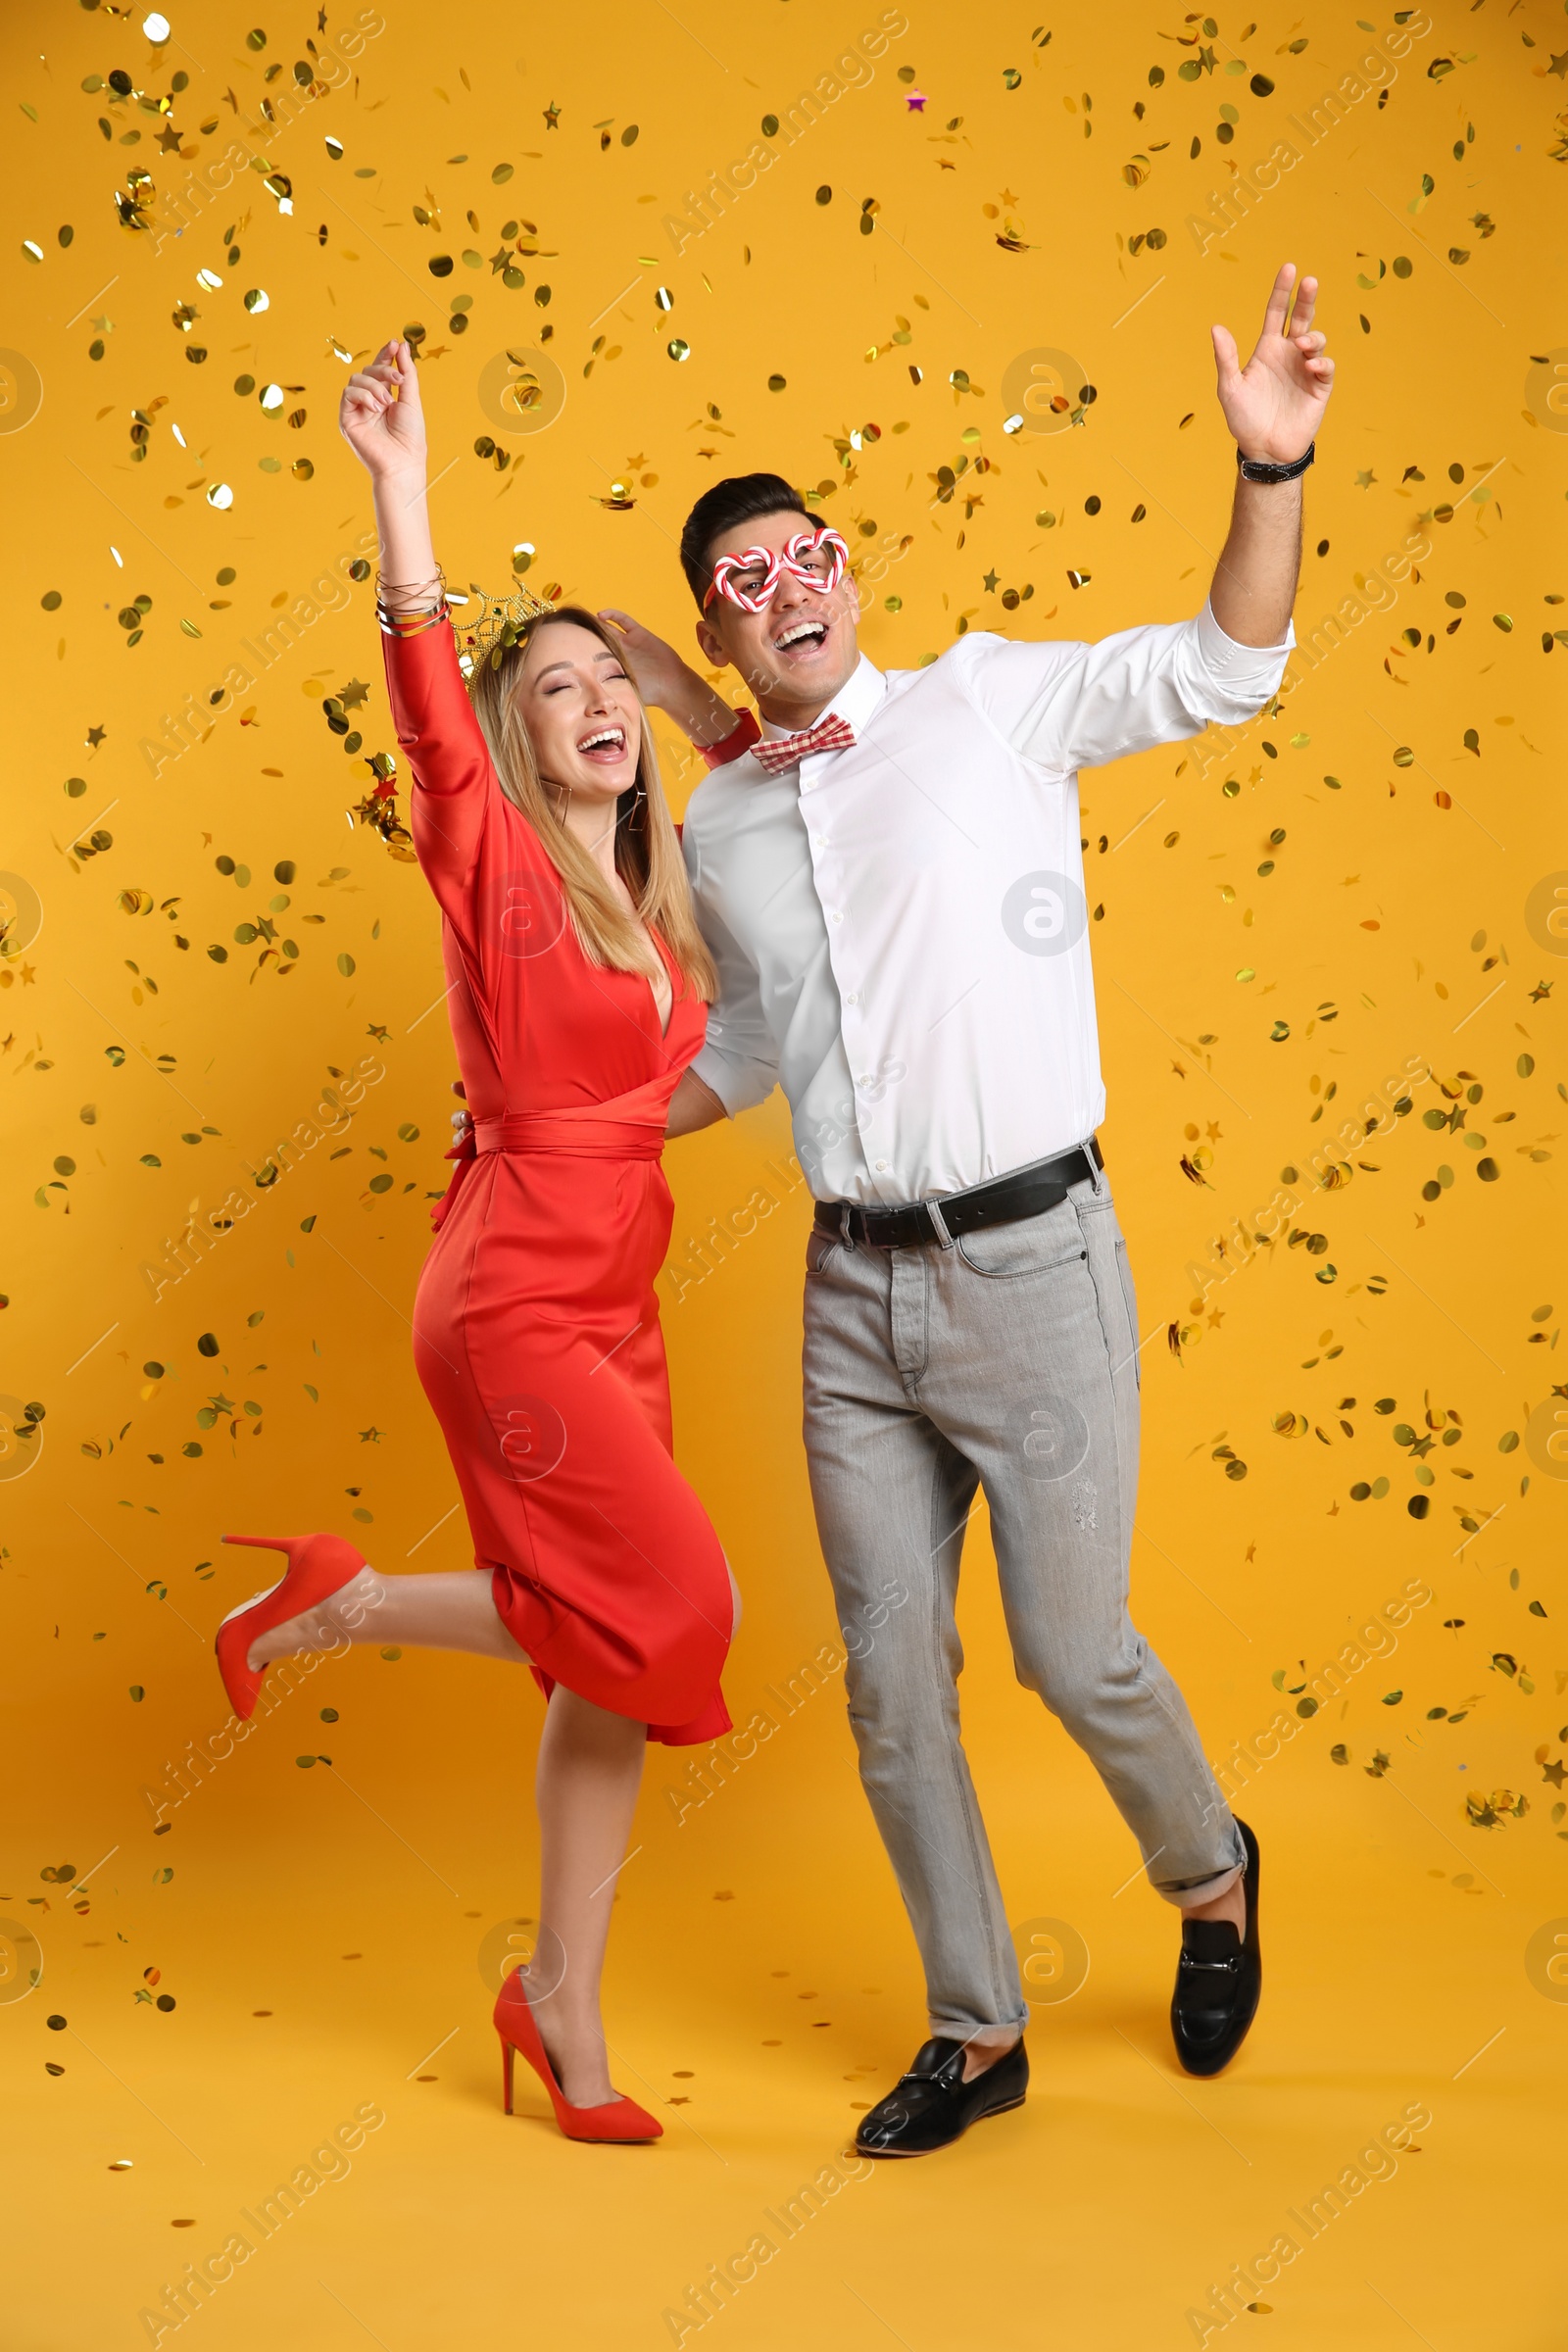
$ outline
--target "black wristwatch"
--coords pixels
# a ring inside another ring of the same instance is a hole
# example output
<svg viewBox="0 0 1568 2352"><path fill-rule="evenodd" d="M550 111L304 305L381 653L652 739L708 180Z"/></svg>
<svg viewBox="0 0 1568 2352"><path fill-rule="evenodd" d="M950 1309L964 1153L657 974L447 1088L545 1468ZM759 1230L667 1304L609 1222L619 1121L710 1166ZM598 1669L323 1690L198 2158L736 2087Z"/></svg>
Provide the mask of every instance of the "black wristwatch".
<svg viewBox="0 0 1568 2352"><path fill-rule="evenodd" d="M1297 478L1315 461L1315 440L1300 458L1292 463L1283 465L1247 459L1238 446L1237 461L1244 479L1262 484L1276 484Z"/></svg>

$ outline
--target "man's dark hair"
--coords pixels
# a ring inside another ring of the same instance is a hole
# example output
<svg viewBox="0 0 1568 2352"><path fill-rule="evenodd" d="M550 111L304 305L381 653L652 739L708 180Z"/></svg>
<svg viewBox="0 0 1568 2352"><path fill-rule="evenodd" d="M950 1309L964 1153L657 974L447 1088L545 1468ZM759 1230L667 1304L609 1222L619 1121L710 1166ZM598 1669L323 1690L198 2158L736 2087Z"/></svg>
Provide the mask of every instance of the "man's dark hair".
<svg viewBox="0 0 1568 2352"><path fill-rule="evenodd" d="M809 523L802 494L776 473L759 472L721 480L702 495L691 510L680 539L680 558L685 574L700 610L712 580L709 552L717 538L752 520L781 512L797 512Z"/></svg>

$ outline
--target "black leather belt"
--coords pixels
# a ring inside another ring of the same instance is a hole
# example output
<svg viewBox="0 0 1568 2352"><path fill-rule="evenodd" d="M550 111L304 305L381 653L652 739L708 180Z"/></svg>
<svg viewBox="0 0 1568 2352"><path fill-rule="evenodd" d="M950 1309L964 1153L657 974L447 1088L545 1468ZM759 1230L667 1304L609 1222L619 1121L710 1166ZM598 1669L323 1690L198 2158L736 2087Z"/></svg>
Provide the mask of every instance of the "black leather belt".
<svg viewBox="0 0 1568 2352"><path fill-rule="evenodd" d="M947 1248L966 1232L1039 1216L1061 1202L1071 1185L1089 1178L1104 1165L1098 1141L953 1195L891 1209L865 1209L848 1202L816 1202L814 1228L859 1244L886 1249L917 1247L935 1243Z"/></svg>

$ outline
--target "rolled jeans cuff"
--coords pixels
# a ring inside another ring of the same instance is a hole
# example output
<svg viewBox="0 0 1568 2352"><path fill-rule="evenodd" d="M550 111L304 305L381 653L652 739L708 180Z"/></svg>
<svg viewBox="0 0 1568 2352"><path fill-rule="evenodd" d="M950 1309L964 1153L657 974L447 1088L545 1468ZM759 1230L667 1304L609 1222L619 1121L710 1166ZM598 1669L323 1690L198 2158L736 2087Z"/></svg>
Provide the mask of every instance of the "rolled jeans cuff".
<svg viewBox="0 0 1568 2352"><path fill-rule="evenodd" d="M1184 1910L1211 1902L1226 1893L1245 1876L1245 1863L1239 1863L1206 1880L1177 1888L1156 1888L1163 1899Z"/></svg>
<svg viewBox="0 0 1568 2352"><path fill-rule="evenodd" d="M966 2046L977 2039L988 2043L992 2037L1009 2035L1015 2040L1022 2035L1031 2019L1026 2006L1016 2017L983 2025L940 2018L933 2014L928 2016L928 2031L932 2037L954 2040Z"/></svg>

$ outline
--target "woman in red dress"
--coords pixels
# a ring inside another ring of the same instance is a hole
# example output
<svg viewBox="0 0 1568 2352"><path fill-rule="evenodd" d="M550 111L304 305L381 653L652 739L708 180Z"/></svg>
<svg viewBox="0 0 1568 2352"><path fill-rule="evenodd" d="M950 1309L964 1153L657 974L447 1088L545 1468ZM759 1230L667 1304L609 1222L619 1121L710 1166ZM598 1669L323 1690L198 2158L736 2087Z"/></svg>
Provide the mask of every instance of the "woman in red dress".
<svg viewBox="0 0 1568 2352"><path fill-rule="evenodd" d="M336 1536L288 1539L289 1575L223 1622L219 1659L242 1716L270 1660L301 1649L395 1640L528 1662L548 1698L537 1775L542 1881L538 1945L529 1968L507 1978L497 2009L510 2112L514 2048L531 2059L571 2137L657 2138L659 2123L610 2086L598 1991L615 1875L625 1851L647 1740L706 1742L730 1727L719 1685L739 1599L713 1529L672 1459L669 1393L654 1286L673 1215L660 1161L671 1093L702 1043L713 986L641 706L614 634L586 611L544 611L478 651L466 688L430 539L419 390L410 346L396 342L349 380L340 424L373 480L383 571L377 595L396 727L413 774L413 841L441 909L449 1007L470 1118L416 1299L416 1365L448 1443L474 1541L475 1571L382 1577ZM699 739L732 729L735 715L655 639L625 624L652 686Z"/></svg>

